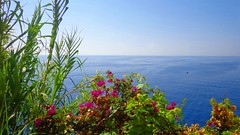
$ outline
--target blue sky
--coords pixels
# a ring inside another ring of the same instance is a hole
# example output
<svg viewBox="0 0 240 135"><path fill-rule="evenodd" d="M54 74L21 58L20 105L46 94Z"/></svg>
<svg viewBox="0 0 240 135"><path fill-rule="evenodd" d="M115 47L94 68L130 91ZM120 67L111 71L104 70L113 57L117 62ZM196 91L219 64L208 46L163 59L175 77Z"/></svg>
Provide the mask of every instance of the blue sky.
<svg viewBox="0 0 240 135"><path fill-rule="evenodd" d="M79 31L79 36L83 37L83 42L80 48L80 55L151 55L198 56L240 56L240 0L70 0L69 9L65 15L61 25L62 29L66 29L69 31L73 28L77 27Z"/></svg>

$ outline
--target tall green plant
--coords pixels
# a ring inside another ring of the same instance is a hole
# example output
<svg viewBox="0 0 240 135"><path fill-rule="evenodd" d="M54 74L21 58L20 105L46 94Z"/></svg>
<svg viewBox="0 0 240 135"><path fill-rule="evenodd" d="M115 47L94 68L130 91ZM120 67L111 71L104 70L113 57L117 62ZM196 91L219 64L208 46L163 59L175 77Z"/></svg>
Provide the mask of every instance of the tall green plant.
<svg viewBox="0 0 240 135"><path fill-rule="evenodd" d="M42 6L41 1L36 7L30 22L23 21L23 9L19 1L13 0L8 1L2 0L0 8L0 60L1 58L0 67L0 126L0 134L14 134L16 133L21 134L22 132L29 133L29 130L37 116L42 104L52 104L63 105L65 100L55 100L62 94L66 93L66 90L64 86L64 80L68 79L68 74L72 71L75 65L81 66L82 62L76 56L78 52L77 50L82 41L76 35L76 31L69 35L63 36L59 43L56 42L58 30L64 14L68 9L67 5L70 1L66 0L55 0L51 3ZM40 62L39 57L40 52L39 49L41 45L49 49L46 65ZM52 28L51 34L41 35L41 31L44 26L47 26ZM19 35L14 35L10 32L15 28L21 32ZM46 14L51 18L50 22L43 21L43 19ZM43 43L44 38L50 41L49 45ZM15 46L17 49L9 51L10 46ZM23 29L22 25L26 25L27 29ZM48 14L52 12L52 17ZM11 4L13 2L16 4Z"/></svg>
<svg viewBox="0 0 240 135"><path fill-rule="evenodd" d="M67 6L69 2L69 0L52 0L54 1L50 4L48 5L52 6L52 8L48 10L52 11L52 28L51 32L49 48L46 66L46 70L47 71L43 72L43 77L42 82L40 88L41 91L44 91L46 89L46 85L47 77L51 69L50 67L50 63L52 59L53 52L56 42L56 40L58 32L59 26L62 20L62 18L64 14L67 10L68 8Z"/></svg>
<svg viewBox="0 0 240 135"><path fill-rule="evenodd" d="M21 67L18 63L21 55L15 55L14 52L8 53L7 49L16 41L16 37L12 33L14 27L19 24L21 30L21 21L19 20L23 13L22 8L19 2L14 0L10 1L2 0L0 4L0 61L0 97L1 95L0 104L0 134L5 134L12 133L16 130L17 126L16 122L20 119L18 116L22 114L19 112L21 104L27 94L24 90L24 83L23 85L24 77L24 71L23 73Z"/></svg>
<svg viewBox="0 0 240 135"><path fill-rule="evenodd" d="M80 45L82 41L82 40L76 36L76 31L73 31L71 35L67 34L66 35L62 37L60 42L56 44L56 47L55 51L56 55L53 60L55 65L56 65L56 69L54 73L55 75L53 79L54 81L53 89L51 97L51 102L52 104L54 100L59 98L60 95L64 93L60 93L63 88L64 84L64 80L68 77L69 73L74 69L72 68L79 68L82 64L81 60L77 57L76 56L78 52L77 47L78 49ZM74 67L74 64L77 63L78 65ZM65 90L62 92L66 92L66 88ZM58 92L58 96L57 94Z"/></svg>
<svg viewBox="0 0 240 135"><path fill-rule="evenodd" d="M8 56L6 49L8 49L11 45L13 42L10 44L9 45L11 38L15 37L12 34L13 28L17 23L20 24L20 17L21 17L23 12L21 6L19 2L14 0L1 0L0 3L0 67L2 67L3 62L6 61L6 60ZM20 27L21 29L21 24Z"/></svg>

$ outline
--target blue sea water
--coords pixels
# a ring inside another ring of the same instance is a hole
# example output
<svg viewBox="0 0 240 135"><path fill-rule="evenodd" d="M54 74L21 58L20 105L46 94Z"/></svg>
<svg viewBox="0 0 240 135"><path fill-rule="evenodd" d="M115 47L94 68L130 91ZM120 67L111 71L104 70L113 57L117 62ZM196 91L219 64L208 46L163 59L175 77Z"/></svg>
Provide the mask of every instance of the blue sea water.
<svg viewBox="0 0 240 135"><path fill-rule="evenodd" d="M165 92L166 97L170 102L174 101L180 104L184 98L188 99L183 108L184 119L183 117L183 122L189 125L193 123L199 123L202 127L210 117L211 110L211 106L208 101L213 97L219 102L224 98L229 98L232 104L234 104L240 107L240 57L187 57L165 56L80 56L81 60L87 58L86 62L84 63L82 71L77 70L71 73L71 76L76 82L82 79L83 76L90 75L95 75L96 71L100 71L104 74L109 68L116 76L120 76L124 74L139 73L146 77L147 81L151 87L158 86L161 90ZM240 116L240 112L238 109L235 113Z"/></svg>

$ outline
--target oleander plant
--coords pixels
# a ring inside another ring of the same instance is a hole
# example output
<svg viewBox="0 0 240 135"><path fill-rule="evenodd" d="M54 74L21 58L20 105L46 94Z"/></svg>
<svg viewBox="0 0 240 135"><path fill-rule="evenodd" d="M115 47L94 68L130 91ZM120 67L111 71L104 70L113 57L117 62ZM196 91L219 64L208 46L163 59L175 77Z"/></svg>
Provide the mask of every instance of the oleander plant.
<svg viewBox="0 0 240 135"><path fill-rule="evenodd" d="M151 88L144 77L139 74L135 73L121 77L115 77L111 70L107 70L104 74L97 72L95 76L89 76L83 77L79 83L75 83L69 74L76 69L81 72L84 61L78 58L78 49L82 41L75 29L70 33L66 32L62 33L59 30L65 12L67 12L69 0L53 0L49 3L38 2L32 14L31 18L25 18L24 14L25 9L21 2L17 0L1 0L0 11L0 118L0 135L47 134L67 134L90 135L94 134L107 135L119 135L123 134L136 135L163 135L168 134L193 135L218 134L235 135L240 134L240 118L233 112L238 108L234 105L231 105L230 100L226 99L219 103L211 99L212 110L210 119L206 122L206 126L200 128L198 124L187 125L182 123L183 116L182 109L185 100L180 104L173 101L169 102L165 97L164 93L159 88ZM41 60L40 53L47 50L47 57ZM47 33L43 29L47 27L51 33Z"/></svg>

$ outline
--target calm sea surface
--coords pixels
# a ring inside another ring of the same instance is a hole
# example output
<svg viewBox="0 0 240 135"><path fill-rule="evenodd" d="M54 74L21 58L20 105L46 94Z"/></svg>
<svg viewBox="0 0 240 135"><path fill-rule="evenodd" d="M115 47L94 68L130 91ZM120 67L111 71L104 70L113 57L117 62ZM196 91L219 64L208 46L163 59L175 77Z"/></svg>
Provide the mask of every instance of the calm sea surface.
<svg viewBox="0 0 240 135"><path fill-rule="evenodd" d="M180 104L185 97L187 101L183 109L184 121L189 125L193 123L199 123L202 127L210 117L211 110L211 106L208 101L213 97L219 102L224 98L229 98L232 103L240 107L240 57L193 57L153 56L80 56L81 60L88 58L84 64L82 72L78 70L71 73L72 78L77 81L81 80L83 76L90 75L95 75L97 70L103 73L109 69L117 76L121 77L124 74L139 73L146 77L148 83L153 87L158 86L163 91L164 91L167 98L170 102L174 101ZM237 110L235 113L240 116L240 110Z"/></svg>

